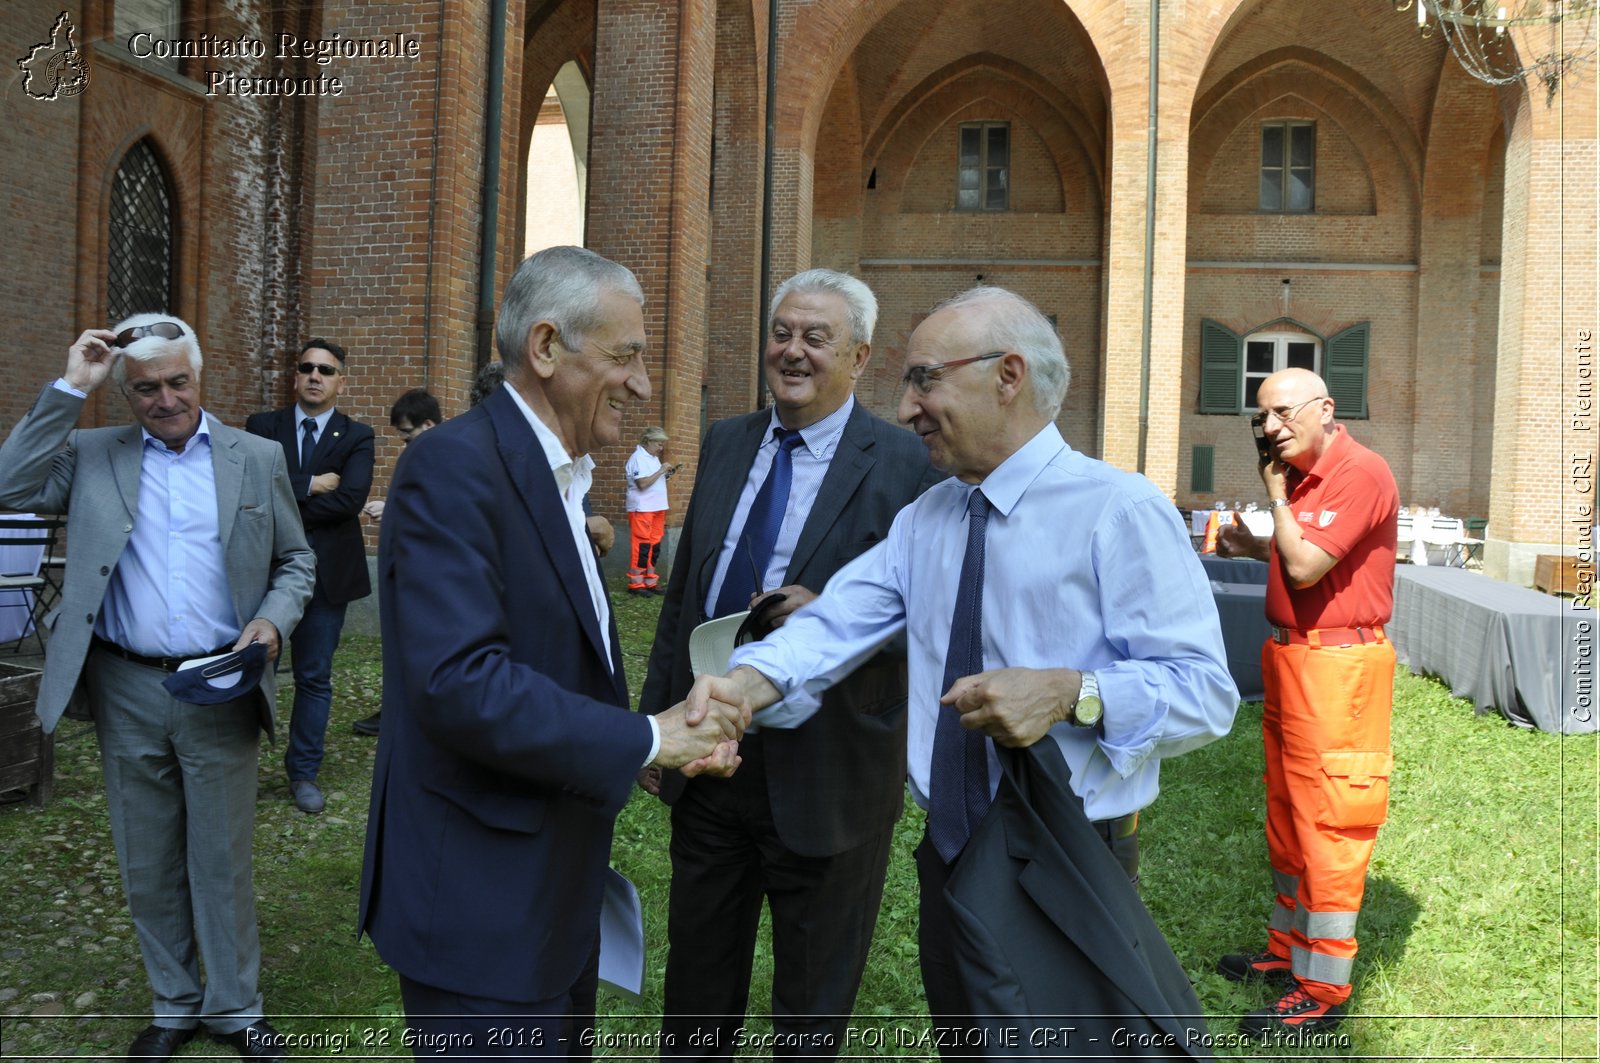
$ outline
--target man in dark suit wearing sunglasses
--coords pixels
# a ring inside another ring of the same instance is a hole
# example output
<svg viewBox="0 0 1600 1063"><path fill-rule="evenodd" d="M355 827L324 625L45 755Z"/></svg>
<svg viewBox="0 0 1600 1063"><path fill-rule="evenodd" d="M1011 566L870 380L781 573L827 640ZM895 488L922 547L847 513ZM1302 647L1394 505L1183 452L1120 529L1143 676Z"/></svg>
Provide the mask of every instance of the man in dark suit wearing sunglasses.
<svg viewBox="0 0 1600 1063"><path fill-rule="evenodd" d="M346 380L346 352L339 344L317 337L308 341L300 352L294 378L295 403L283 409L251 415L245 425L250 433L280 442L285 452L292 486L306 534L317 561L316 589L291 640L295 693L285 765L294 802L300 811L315 815L325 808L325 799L316 781L323 755L325 733L331 708L331 660L340 640L347 604L371 593L360 515L373 481L374 431L334 408Z"/></svg>

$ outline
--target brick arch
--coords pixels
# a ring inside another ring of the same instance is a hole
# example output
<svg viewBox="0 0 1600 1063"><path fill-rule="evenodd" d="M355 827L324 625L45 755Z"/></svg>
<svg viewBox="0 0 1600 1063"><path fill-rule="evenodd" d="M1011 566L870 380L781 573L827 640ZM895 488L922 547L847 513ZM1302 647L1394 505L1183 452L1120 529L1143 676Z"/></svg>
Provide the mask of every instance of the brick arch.
<svg viewBox="0 0 1600 1063"><path fill-rule="evenodd" d="M1300 100L1315 113L1325 115L1344 132L1364 160L1368 180L1373 184L1375 210L1381 214L1410 212L1420 198L1420 159L1395 140L1371 97L1355 95L1348 84L1323 76L1325 71L1296 61L1280 65L1238 84L1202 109L1198 108L1190 139L1189 180L1191 203L1198 201L1205 179L1227 138L1243 124L1285 100Z"/></svg>
<svg viewBox="0 0 1600 1063"><path fill-rule="evenodd" d="M796 12L792 27L785 27L778 82L790 90L778 93L776 126L779 148L809 150L815 142L828 95L833 84L868 32L903 3L920 3L924 0L817 0ZM1109 54L1107 47L1128 46L1134 33L1127 27L1124 7L1115 0L1087 0L1083 3L1051 4L1083 28L1098 79L1103 86L1107 80L1102 55ZM997 8L1020 0L994 0Z"/></svg>
<svg viewBox="0 0 1600 1063"><path fill-rule="evenodd" d="M527 168L532 136L544 98L557 73L569 61L574 61L593 91L593 44L595 33L595 4L569 1L548 6L527 21L522 44L515 165L502 168L515 174L509 187L513 190L514 206L511 211L513 237L507 249L513 263L521 258L527 203Z"/></svg>
<svg viewBox="0 0 1600 1063"><path fill-rule="evenodd" d="M1057 173L1083 172L1089 183L1085 194L1068 196L1063 188L1064 211L1099 216L1102 199L1101 172L1096 168L1088 147L1079 137L1076 129L1048 102L1026 86L1008 78L992 79L988 85L976 70L922 98L917 107L898 124L895 135L882 149L877 157L868 159L867 166L877 166L880 172L879 199L891 213L900 211L905 182L931 139L957 114L978 100L992 100L1002 111L1022 121L1038 134L1051 154Z"/></svg>
<svg viewBox="0 0 1600 1063"><path fill-rule="evenodd" d="M1248 107L1238 95L1242 90L1260 95L1263 90L1253 83L1267 76L1282 73L1282 68L1299 66L1362 102L1385 131L1404 161L1413 185L1421 185L1422 148L1410 126L1384 93L1360 73L1322 53L1300 46L1286 46L1262 54L1230 71L1196 101L1191 113L1191 144L1202 123L1220 108Z"/></svg>
<svg viewBox="0 0 1600 1063"><path fill-rule="evenodd" d="M1104 134L1069 97L1035 71L1006 58L988 53L976 53L952 62L930 75L898 101L892 111L867 137L863 165L869 169L878 162L879 156L917 111L942 94L948 87L981 71L986 71L1021 86L1056 116L1051 125L1065 123L1070 129L1070 141L1083 153L1086 168L1095 180L1097 201L1101 193L1100 180L1105 166Z"/></svg>

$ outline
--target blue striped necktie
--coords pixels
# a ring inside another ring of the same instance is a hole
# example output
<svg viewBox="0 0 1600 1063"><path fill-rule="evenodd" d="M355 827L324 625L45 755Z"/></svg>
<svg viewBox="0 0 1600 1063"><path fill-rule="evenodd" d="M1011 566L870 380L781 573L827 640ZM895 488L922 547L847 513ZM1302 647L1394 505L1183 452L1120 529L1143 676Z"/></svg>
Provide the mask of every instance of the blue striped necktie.
<svg viewBox="0 0 1600 1063"><path fill-rule="evenodd" d="M757 586L769 565L786 510L792 477L792 457L794 449L803 443L800 431L777 427L772 431L779 445L771 467L751 506L725 575L712 617L720 617L748 609L751 597L761 588Z"/></svg>

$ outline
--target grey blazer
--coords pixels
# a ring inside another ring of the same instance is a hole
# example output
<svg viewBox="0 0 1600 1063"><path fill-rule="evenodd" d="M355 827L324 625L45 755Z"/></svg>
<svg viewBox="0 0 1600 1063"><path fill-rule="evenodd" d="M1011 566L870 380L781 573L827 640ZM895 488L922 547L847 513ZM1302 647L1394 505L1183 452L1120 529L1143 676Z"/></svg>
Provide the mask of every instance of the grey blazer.
<svg viewBox="0 0 1600 1063"><path fill-rule="evenodd" d="M906 667L903 653L884 652L872 658L825 695L820 712L796 730L765 730L767 782L774 822L781 840L793 851L810 856L830 856L857 846L893 824L902 812L906 750ZM885 538L896 513L944 475L931 468L925 448L914 434L872 415L857 402L797 542L784 582L819 592L838 569ZM688 649L690 632L699 622L723 543L753 459L768 430L769 410L718 421L706 433L640 700L641 711L658 714L686 696L692 681ZM670 802L681 789L681 774L667 772L662 796Z"/></svg>
<svg viewBox="0 0 1600 1063"><path fill-rule="evenodd" d="M45 732L52 732L64 712L76 718L89 718L81 681L94 627L112 573L130 538L137 509L143 445L138 425L74 430L85 400L48 385L0 447L0 508L67 515L68 550L63 596L55 611L36 711ZM209 419L218 504L219 529L231 593L240 630L257 616L272 622L286 641L313 590L315 566L291 492L282 447ZM275 722L275 675L269 667L258 690L262 725L271 735Z"/></svg>

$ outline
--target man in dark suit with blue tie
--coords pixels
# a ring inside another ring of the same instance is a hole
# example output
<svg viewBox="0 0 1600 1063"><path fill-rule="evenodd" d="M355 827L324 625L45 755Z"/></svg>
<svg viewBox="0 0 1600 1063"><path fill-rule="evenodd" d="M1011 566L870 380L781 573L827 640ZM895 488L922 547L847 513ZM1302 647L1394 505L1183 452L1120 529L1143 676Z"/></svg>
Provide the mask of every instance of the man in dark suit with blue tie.
<svg viewBox="0 0 1600 1063"><path fill-rule="evenodd" d="M296 403L284 409L253 414L246 421L247 432L278 441L286 452L291 482L308 542L316 555L317 576L314 594L291 638L295 693L285 764L293 799L300 811L316 815L325 808L325 798L316 783L331 706L331 662L341 636L347 605L372 593L360 517L373 480L374 432L334 407L346 381L347 352L338 344L320 337L308 341L299 353L294 380Z"/></svg>
<svg viewBox="0 0 1600 1063"><path fill-rule="evenodd" d="M414 439L401 456L387 497L378 553L385 690L362 879L359 925L398 974L409 1024L443 1055L565 1056L595 988L601 902L614 822L643 766L677 768L705 755L708 770L727 772L737 766L732 747L746 720L720 706L699 720L678 709L650 718L631 713L614 616L585 527L581 503L593 474L592 450L619 441L625 404L649 399L641 289L630 270L582 248L557 246L523 261L509 282L497 323L497 345L506 366L506 383L473 408Z"/></svg>
<svg viewBox="0 0 1600 1063"><path fill-rule="evenodd" d="M772 1008L779 1055L833 1056L855 999L877 916L893 827L903 808L906 711L904 655L878 654L827 696L822 710L801 728L748 735L742 749L744 764L732 779L645 778L673 803L671 898L662 1054L732 1058L734 1030L743 1022L762 900L770 905L775 969ZM811 269L782 283L774 296L764 368L773 408L717 422L706 435L641 699L642 711L659 712L686 697L692 683L689 634L704 619L737 612L782 594L771 615L779 624L822 589L835 570L885 537L896 513L939 477L915 436L868 413L854 400L854 383L869 361L877 301L863 281L831 270Z"/></svg>

